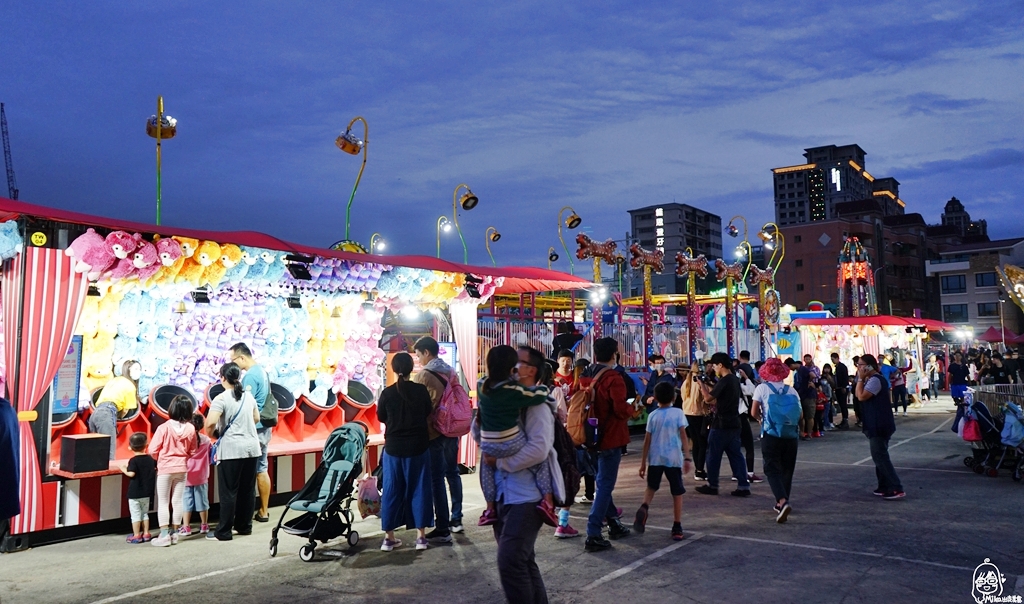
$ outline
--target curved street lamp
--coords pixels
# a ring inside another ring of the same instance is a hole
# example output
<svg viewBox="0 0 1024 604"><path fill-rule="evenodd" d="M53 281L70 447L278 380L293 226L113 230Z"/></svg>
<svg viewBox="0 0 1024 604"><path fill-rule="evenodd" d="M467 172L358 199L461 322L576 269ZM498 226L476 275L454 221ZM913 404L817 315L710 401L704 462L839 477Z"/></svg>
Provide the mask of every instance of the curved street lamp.
<svg viewBox="0 0 1024 604"><path fill-rule="evenodd" d="M763 241L765 249L774 250L767 264L766 268L771 268L773 264L776 270L781 266L785 253L785 237L781 232L777 224L773 222L768 222L763 226L756 236ZM779 255L778 262L775 262L776 255Z"/></svg>
<svg viewBox="0 0 1024 604"><path fill-rule="evenodd" d="M740 215L736 215L730 219L725 229L725 233L731 237L735 238L739 236L740 232L734 221L740 220L743 224L743 237L736 249L736 258L741 260L746 258L747 262L741 283L746 281L747 275L753 262L753 251L748 239L748 223L744 216Z"/></svg>
<svg viewBox="0 0 1024 604"><path fill-rule="evenodd" d="M570 274L574 274L574 262L562 235L563 214L567 210L572 211L571 215L566 218L564 222L566 227L571 230L577 228L581 223L582 219L571 206L566 205L560 210L558 216L558 236L565 252L570 265Z"/></svg>
<svg viewBox="0 0 1024 604"><path fill-rule="evenodd" d="M370 247L371 252L380 252L384 251L386 247L386 243L384 239L380 234L375 232L371 235L369 249Z"/></svg>
<svg viewBox="0 0 1024 604"><path fill-rule="evenodd" d="M346 214L345 239L350 239L350 216L352 204L366 164L367 158L368 128L368 124L363 117L357 116L351 120L345 132L337 137L335 143L338 148L347 153L353 155L357 155L362 151L363 159L353 188L347 205ZM364 134L361 140L351 132L353 126L357 121L361 121L364 127Z"/></svg>
<svg viewBox="0 0 1024 604"><path fill-rule="evenodd" d="M485 232L485 246L492 262L492 266L497 266L490 248L490 243L500 241L501 235L494 226L488 226Z"/></svg>
<svg viewBox="0 0 1024 604"><path fill-rule="evenodd" d="M468 252L465 240L458 222L458 211L460 204L463 210L467 211L471 210L477 206L479 202L478 196L474 195L468 185L463 183L458 185L453 192L453 215L455 227L459 234L462 244L464 252L464 264L468 264ZM458 194L463 187L467 190L460 198Z"/></svg>
<svg viewBox="0 0 1024 604"><path fill-rule="evenodd" d="M559 256L556 252L554 246L550 246L548 250L548 258L547 256L548 264L548 269L551 270L551 266L553 262L557 262Z"/></svg>
<svg viewBox="0 0 1024 604"><path fill-rule="evenodd" d="M162 140L172 139L176 134L176 121L173 117L164 114L163 97L158 95L157 106L157 113L147 120L146 132L149 136L156 139L156 224L161 225L162 184L161 161Z"/></svg>
<svg viewBox="0 0 1024 604"><path fill-rule="evenodd" d="M448 217L443 215L438 218L436 231L437 235L437 253L436 257L440 259L440 252L441 234L442 230L448 233L451 229L451 222L446 218Z"/></svg>

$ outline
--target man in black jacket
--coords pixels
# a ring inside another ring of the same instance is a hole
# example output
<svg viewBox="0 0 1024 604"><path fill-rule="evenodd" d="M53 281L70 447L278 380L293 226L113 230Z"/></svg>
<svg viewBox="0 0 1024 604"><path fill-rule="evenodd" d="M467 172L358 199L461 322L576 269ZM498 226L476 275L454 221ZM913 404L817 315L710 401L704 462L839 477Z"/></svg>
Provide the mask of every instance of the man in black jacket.
<svg viewBox="0 0 1024 604"><path fill-rule="evenodd" d="M848 417L848 405L847 401L849 381L849 371L847 366L841 361L838 353L832 352L831 359L834 369L834 375L836 383L835 394L836 400L840 408L840 412L842 416L842 420L838 427L839 430L849 430Z"/></svg>

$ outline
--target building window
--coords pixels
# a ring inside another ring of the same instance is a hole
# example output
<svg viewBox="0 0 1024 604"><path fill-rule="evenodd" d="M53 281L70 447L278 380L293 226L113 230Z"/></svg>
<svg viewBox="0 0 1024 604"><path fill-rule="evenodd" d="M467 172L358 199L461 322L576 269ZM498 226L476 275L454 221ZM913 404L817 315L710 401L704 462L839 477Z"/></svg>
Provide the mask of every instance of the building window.
<svg viewBox="0 0 1024 604"><path fill-rule="evenodd" d="M652 233L654 228L648 227L644 228L640 228L638 229L638 233Z"/></svg>
<svg viewBox="0 0 1024 604"><path fill-rule="evenodd" d="M802 267L803 265L803 261L802 259L799 259L795 260L795 266L798 267Z"/></svg>
<svg viewBox="0 0 1024 604"><path fill-rule="evenodd" d="M989 302L985 303L977 303L977 313L979 318L986 317L998 317L999 315L998 302Z"/></svg>
<svg viewBox="0 0 1024 604"><path fill-rule="evenodd" d="M976 273L975 277L976 279L976 287L996 287L998 284L996 272L987 272L985 273Z"/></svg>
<svg viewBox="0 0 1024 604"><path fill-rule="evenodd" d="M802 240L802 236L798 235L797 235L795 236L794 237L794 243L800 243Z"/></svg>
<svg viewBox="0 0 1024 604"><path fill-rule="evenodd" d="M941 294L958 294L966 292L966 275L948 275L941 277Z"/></svg>
<svg viewBox="0 0 1024 604"><path fill-rule="evenodd" d="M964 323L968 321L968 305L964 304L958 304L956 305L943 305L943 316L945 322L952 323Z"/></svg>

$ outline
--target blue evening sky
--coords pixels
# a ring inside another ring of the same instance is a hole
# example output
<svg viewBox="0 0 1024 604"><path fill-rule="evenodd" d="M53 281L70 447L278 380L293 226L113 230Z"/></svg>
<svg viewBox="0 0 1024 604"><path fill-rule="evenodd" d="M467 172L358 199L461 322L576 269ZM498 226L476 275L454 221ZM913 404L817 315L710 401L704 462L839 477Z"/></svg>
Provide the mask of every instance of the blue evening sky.
<svg viewBox="0 0 1024 604"><path fill-rule="evenodd" d="M337 150L332 141L354 115L364 116L370 123L369 161L353 208L353 236L365 242L375 230L384 234L393 253L434 254L436 218L451 211L452 189L468 182L482 203L460 217L472 263L487 263L483 231L493 224L504 236L492 248L499 263L544 265L548 246L557 245L556 216L562 205L573 205L595 239L622 238L629 227L626 209L675 200L759 224L773 217L771 167L802 163L804 147L856 143L868 152L866 167L874 176L896 176L909 209L936 223L945 201L955 194L975 218L988 218L992 238L1024 236L1019 210L1024 186L1024 6L1018 0L906 2L868 0L860 3L745 1L727 3L635 2L133 2L6 2L0 12L0 98L6 105L18 181L25 201L147 222L154 221L155 150L143 127L160 93L179 124L179 137L164 144L164 224L219 230L254 230L325 247L344 234L344 210L360 161ZM445 235L442 256L462 260L457 236Z"/></svg>

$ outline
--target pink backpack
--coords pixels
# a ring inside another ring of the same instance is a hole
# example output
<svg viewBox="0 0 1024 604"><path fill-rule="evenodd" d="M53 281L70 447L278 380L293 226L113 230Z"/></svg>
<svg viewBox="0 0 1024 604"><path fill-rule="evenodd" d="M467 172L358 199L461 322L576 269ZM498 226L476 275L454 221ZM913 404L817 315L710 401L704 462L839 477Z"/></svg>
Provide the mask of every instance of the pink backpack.
<svg viewBox="0 0 1024 604"><path fill-rule="evenodd" d="M469 432L472 419L472 406L468 395L454 371L446 377L432 370L427 370L441 381L444 386L444 390L438 405L433 415L433 422L435 429L443 435L449 437L461 437Z"/></svg>

